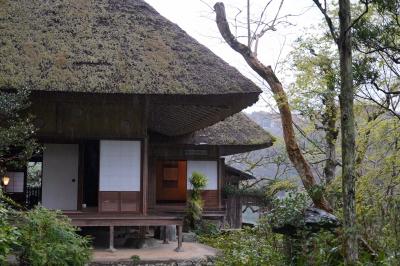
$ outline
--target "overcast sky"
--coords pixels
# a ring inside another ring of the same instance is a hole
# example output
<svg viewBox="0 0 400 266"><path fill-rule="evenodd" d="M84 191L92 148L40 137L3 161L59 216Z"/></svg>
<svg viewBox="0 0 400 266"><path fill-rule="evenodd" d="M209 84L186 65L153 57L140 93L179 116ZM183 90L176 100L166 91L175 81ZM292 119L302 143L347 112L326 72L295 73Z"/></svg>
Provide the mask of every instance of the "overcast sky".
<svg viewBox="0 0 400 266"><path fill-rule="evenodd" d="M177 24L190 35L207 47L246 76L262 86L256 74L248 67L243 58L231 49L221 38L215 22L215 14L211 8L217 1L203 0L145 0L151 5L160 13L171 21ZM290 51L295 40L299 37L304 34L305 29L317 24L321 19L321 15L317 9L313 6L312 0L285 0L281 9L280 16L291 15L297 15L286 18L292 25L283 25L277 28L277 31L270 32L263 37L259 45L258 56L264 64L275 66L278 62L283 60ZM233 19L238 12L242 10L241 14L237 17L239 21L245 19L247 0L224 0L228 19ZM251 17L259 17L265 5L269 0L265 1L259 0L251 0ZM275 0L266 10L266 17L272 18L275 16L280 0ZM263 100L259 100L259 102L246 110L248 111L266 110L266 104ZM280 71L282 65L278 64L276 71L278 76L284 83L288 82ZM266 92L262 97L271 102L270 95Z"/></svg>

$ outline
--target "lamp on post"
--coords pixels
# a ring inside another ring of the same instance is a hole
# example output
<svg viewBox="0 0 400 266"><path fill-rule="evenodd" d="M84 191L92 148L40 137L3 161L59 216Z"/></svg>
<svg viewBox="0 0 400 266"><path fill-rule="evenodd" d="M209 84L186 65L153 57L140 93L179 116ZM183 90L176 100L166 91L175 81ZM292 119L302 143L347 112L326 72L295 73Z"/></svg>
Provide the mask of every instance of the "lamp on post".
<svg viewBox="0 0 400 266"><path fill-rule="evenodd" d="M10 177L6 175L2 177L2 182L4 186L4 191L6 191L6 187L9 183L10 179Z"/></svg>

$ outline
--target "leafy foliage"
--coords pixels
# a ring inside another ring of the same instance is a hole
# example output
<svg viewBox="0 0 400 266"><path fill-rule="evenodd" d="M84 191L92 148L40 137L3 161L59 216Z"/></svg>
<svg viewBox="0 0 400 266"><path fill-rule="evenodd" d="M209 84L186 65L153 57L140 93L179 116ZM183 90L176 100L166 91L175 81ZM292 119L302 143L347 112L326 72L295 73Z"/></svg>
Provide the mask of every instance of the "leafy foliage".
<svg viewBox="0 0 400 266"><path fill-rule="evenodd" d="M193 172L189 180L191 185L191 190L190 197L188 201L187 212L185 219L185 226L188 229L193 229L193 230L197 229L200 223L202 217L203 207L204 203L201 197L201 191L206 187L207 183L207 177L202 174L198 172Z"/></svg>
<svg viewBox="0 0 400 266"><path fill-rule="evenodd" d="M50 211L42 207L38 207L23 215L19 227L20 235L19 240L20 244L19 257L20 264L33 266L46 265L84 265L90 260L90 242L88 238L80 236L76 232L76 228L70 224L70 220L59 212Z"/></svg>
<svg viewBox="0 0 400 266"><path fill-rule="evenodd" d="M39 145L37 143L32 137L35 131L35 128L32 123L32 117L24 112L29 106L29 91L25 89L22 89L15 92L11 92L0 90L0 174L4 174L7 167L19 168L26 165L26 161L31 158L34 153L38 152Z"/></svg>
<svg viewBox="0 0 400 266"><path fill-rule="evenodd" d="M0 202L0 265L6 265L7 257L18 244L18 238L20 234L17 227L14 226L10 220L12 210L8 209L4 204ZM2 192L0 189L0 195Z"/></svg>
<svg viewBox="0 0 400 266"><path fill-rule="evenodd" d="M294 227L301 227L304 225L304 221L303 216L305 208L310 205L309 199L306 194L302 193L298 193L290 192L288 196L282 199L275 199L273 203L274 208L266 216L269 223L274 227L281 227L285 225L290 225Z"/></svg>
<svg viewBox="0 0 400 266"><path fill-rule="evenodd" d="M217 224L205 219L204 219L202 220L201 220L198 226L194 232L198 235L202 235L215 236L219 234L220 233L220 229L218 228Z"/></svg>
<svg viewBox="0 0 400 266"><path fill-rule="evenodd" d="M223 233L216 235L204 235L199 238L201 242L214 247L222 251L222 255L217 258L216 265L248 266L259 265L285 265L284 257L281 248L281 236L272 233L269 227L261 227L249 228L247 227L242 230Z"/></svg>
<svg viewBox="0 0 400 266"><path fill-rule="evenodd" d="M135 265L139 265L140 261L140 257L137 255L132 255L131 258L132 264Z"/></svg>

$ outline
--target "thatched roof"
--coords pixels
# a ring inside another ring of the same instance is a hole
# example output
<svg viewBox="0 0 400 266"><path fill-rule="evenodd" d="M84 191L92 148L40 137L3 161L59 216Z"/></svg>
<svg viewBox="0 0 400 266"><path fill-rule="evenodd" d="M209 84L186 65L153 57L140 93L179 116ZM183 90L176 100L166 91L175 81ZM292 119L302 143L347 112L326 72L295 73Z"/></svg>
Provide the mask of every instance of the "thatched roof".
<svg viewBox="0 0 400 266"><path fill-rule="evenodd" d="M203 95L210 94L260 93L256 85L187 34L177 26L163 17L142 0L56 0L49 1L31 0L6 0L0 2L0 88L10 88L27 87L33 90L66 91L112 93Z"/></svg>
<svg viewBox="0 0 400 266"><path fill-rule="evenodd" d="M236 177L237 180L248 180L255 179L257 178L252 175L243 171L233 167L229 165L225 165L225 170L228 176L232 176Z"/></svg>
<svg viewBox="0 0 400 266"><path fill-rule="evenodd" d="M261 127L243 113L237 113L213 125L186 135L177 137L168 137L161 138L158 135L156 142L165 143L171 143L189 145L201 145L218 146L220 151L221 155L225 155L239 153L266 148L272 146L275 139Z"/></svg>
<svg viewBox="0 0 400 266"><path fill-rule="evenodd" d="M233 146L238 145L260 145L271 146L274 140L272 136L252 120L243 113L237 113L211 126L201 130L199 130L189 136L187 140L191 143L197 144L218 145L229 145Z"/></svg>

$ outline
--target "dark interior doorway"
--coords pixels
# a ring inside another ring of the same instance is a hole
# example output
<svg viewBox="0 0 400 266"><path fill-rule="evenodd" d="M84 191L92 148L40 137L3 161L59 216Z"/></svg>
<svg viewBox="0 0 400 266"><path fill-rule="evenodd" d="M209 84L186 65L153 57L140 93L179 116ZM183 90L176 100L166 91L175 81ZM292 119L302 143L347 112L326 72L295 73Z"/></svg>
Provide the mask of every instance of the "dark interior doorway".
<svg viewBox="0 0 400 266"><path fill-rule="evenodd" d="M83 168L84 175L83 182L83 204L86 204L86 207L98 207L98 198L99 176L99 141L96 140L92 141L93 140L84 142L84 150L83 155L84 159Z"/></svg>

